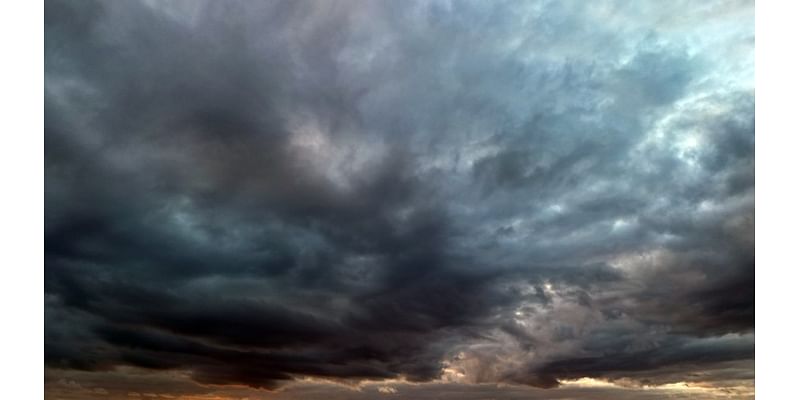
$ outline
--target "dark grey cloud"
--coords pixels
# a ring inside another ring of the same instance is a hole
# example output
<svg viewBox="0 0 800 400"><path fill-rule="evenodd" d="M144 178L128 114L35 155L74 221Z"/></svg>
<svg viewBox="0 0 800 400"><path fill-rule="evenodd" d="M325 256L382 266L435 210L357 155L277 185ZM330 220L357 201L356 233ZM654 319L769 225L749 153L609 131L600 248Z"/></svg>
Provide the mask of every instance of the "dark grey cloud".
<svg viewBox="0 0 800 400"><path fill-rule="evenodd" d="M302 379L431 382L415 389L420 397L442 384L520 384L548 388L585 377L635 385L752 380L754 309L754 95L752 83L752 3L723 3L702 7L692 4L545 2L495 3L469 2L83 2L47 0L45 10L45 222L46 362L52 376L84 372L113 377L129 368L184 374L196 383L278 389Z"/></svg>

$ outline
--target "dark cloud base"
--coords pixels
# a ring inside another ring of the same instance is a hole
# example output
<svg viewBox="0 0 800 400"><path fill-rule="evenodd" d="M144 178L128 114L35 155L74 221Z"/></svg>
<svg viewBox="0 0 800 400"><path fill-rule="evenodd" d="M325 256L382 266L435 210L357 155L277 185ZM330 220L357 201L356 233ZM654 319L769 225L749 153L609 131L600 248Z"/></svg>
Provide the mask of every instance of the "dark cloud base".
<svg viewBox="0 0 800 400"><path fill-rule="evenodd" d="M746 59L715 65L717 55L694 51L671 28L680 21L703 17L705 10L611 3L602 9L564 2L518 4L367 2L111 2L45 1L45 363L53 375L90 371L101 375L128 368L185 374L199 385L239 385L274 390L306 377L344 382L384 381L516 384L547 388L581 378L652 384L753 379L729 364L751 362L754 356L754 92L746 85L714 86L726 72L748 65ZM596 13L610 11L674 25L633 28L591 25ZM751 25L752 4L732 6Z"/></svg>

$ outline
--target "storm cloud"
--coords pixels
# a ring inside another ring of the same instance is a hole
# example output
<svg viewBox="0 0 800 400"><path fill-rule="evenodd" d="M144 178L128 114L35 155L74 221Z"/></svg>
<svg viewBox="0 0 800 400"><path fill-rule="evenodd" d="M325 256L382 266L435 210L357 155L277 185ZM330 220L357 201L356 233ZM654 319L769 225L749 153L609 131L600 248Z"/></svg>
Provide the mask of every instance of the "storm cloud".
<svg viewBox="0 0 800 400"><path fill-rule="evenodd" d="M163 393L189 393L204 385L239 385L288 393L307 380L355 385L404 382L419 399L442 390L465 390L462 399L504 385L568 390L583 378L635 387L693 382L709 386L752 385L754 348L754 111L752 2L642 2L140 1L113 2L47 0L45 4L45 358L52 393L68 399L64 375L122 381L126 370L186 378ZM403 395L392 386L375 386L373 394ZM152 389L122 385L142 394Z"/></svg>

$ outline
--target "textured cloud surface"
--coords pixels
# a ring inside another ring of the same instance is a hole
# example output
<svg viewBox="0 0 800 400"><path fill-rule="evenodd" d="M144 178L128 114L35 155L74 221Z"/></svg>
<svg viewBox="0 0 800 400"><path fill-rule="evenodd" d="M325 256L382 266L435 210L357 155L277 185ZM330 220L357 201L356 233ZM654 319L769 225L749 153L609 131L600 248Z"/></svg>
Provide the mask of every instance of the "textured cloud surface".
<svg viewBox="0 0 800 400"><path fill-rule="evenodd" d="M659 398L752 397L754 344L754 161L753 2L412 1L46 1L45 20L45 352L47 393L52 398L164 397L337 398Z"/></svg>

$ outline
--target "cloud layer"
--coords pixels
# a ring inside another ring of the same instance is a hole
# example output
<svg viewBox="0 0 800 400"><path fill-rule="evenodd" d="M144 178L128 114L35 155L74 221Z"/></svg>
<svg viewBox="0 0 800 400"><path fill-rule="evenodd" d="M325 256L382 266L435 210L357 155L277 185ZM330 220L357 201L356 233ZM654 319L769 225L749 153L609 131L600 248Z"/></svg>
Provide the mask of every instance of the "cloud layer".
<svg viewBox="0 0 800 400"><path fill-rule="evenodd" d="M354 384L365 381L481 388L484 383L554 388L584 378L640 386L695 382L713 386L752 381L754 346L754 155L753 6L751 2L357 2L201 2L197 1L79 2L48 0L45 9L45 220L46 362L50 376L83 372L110 377L127 367L165 374L182 373L190 383L244 386L275 390L312 378Z"/></svg>

